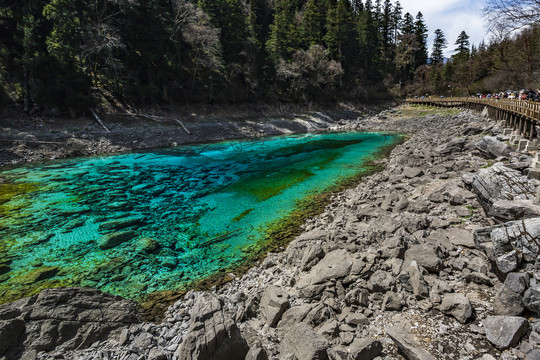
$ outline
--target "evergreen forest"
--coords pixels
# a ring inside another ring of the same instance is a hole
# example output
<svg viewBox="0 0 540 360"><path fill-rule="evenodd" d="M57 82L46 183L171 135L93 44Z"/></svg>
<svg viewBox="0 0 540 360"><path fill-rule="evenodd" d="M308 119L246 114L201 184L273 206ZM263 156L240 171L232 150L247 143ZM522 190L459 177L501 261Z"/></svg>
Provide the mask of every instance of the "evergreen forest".
<svg viewBox="0 0 540 360"><path fill-rule="evenodd" d="M118 108L133 106L208 103L336 101L343 99L369 102L408 95L439 94L465 95L479 91L494 91L510 85L532 86L538 73L540 37L538 27L527 27L517 32L507 33L487 44L471 45L464 31L456 41L455 56L445 60L442 50L449 45L441 29L436 29L433 49L427 49L428 30L422 13L410 14L397 2L384 0L0 0L0 105L59 112L82 113L93 107Z"/></svg>

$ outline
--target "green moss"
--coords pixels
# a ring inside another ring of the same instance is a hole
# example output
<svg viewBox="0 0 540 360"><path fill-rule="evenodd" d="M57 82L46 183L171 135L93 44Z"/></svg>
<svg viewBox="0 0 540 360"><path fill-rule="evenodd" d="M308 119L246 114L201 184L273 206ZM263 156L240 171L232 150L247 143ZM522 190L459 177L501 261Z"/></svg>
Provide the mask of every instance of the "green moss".
<svg viewBox="0 0 540 360"><path fill-rule="evenodd" d="M51 279L41 281L37 284L20 284L18 285L8 284L5 282L0 285L0 304L11 302L27 297L37 294L45 289L61 287L66 287L73 286L73 282L68 279Z"/></svg>
<svg viewBox="0 0 540 360"><path fill-rule="evenodd" d="M248 194L257 198L257 200L261 202L266 200L279 194L285 190L295 185L304 181L308 178L315 175L311 172L306 170L290 170L292 171L278 172L263 172L256 176L252 176L237 182L229 188L230 190L240 194Z"/></svg>
<svg viewBox="0 0 540 360"><path fill-rule="evenodd" d="M255 209L251 208L250 208L239 215L232 220L233 222L237 222L244 218L245 217Z"/></svg>

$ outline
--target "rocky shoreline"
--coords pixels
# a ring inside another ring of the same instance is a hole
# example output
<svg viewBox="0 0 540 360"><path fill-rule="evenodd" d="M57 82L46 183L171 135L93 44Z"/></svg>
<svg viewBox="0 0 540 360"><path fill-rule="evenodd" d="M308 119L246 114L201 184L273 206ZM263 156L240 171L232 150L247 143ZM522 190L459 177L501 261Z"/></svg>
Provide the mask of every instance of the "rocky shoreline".
<svg viewBox="0 0 540 360"><path fill-rule="evenodd" d="M136 305L128 301L89 289L50 289L30 298L0 306L0 355L7 359L152 359L299 359L540 359L540 264L537 260L540 246L540 210L536 195L540 182L526 177L532 165L532 154L519 153L506 145L502 128L481 114L465 111L455 115L433 115L412 119L403 118L399 108L374 117L342 122L329 129L396 131L412 134L408 141L396 147L387 159L381 160L386 166L384 170L367 178L358 186L338 194L324 212L304 225L304 232L281 253L272 253L243 276L228 275L233 280L220 288L205 292L190 292L167 310L164 320L158 324L141 322Z"/></svg>
<svg viewBox="0 0 540 360"><path fill-rule="evenodd" d="M74 119L56 118L18 118L14 115L0 113L0 167L35 162L74 157L138 151L232 140L250 139L287 134L297 134L321 131L375 113L388 106L384 105L368 107L356 104L339 104L332 107L318 109L314 106L300 105L263 106L259 105L207 107L203 106L168 110L149 110L145 113L117 113L101 115L101 119L108 132L92 117Z"/></svg>

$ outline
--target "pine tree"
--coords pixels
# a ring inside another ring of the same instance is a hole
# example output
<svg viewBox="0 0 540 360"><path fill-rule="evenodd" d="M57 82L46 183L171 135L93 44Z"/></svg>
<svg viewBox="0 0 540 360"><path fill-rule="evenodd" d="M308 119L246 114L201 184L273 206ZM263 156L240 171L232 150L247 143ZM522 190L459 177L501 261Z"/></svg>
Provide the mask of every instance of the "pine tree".
<svg viewBox="0 0 540 360"><path fill-rule="evenodd" d="M335 6L329 8L326 21L327 27L327 31L324 40L327 48L332 59L341 62L346 72L351 69L351 66L358 51L356 39L357 39L356 27L353 20L353 15L351 6L348 0L339 0Z"/></svg>
<svg viewBox="0 0 540 360"><path fill-rule="evenodd" d="M281 59L290 60L295 51L300 48L300 40L299 31L295 23L295 6L289 0L279 0L276 6L274 20L270 28L270 35L266 45L268 52L276 64L280 58Z"/></svg>
<svg viewBox="0 0 540 360"><path fill-rule="evenodd" d="M358 21L359 40L361 53L360 61L364 70L365 76L372 81L376 81L380 80L380 33L378 30L378 26L377 13L373 9L371 0L366 0L363 11Z"/></svg>
<svg viewBox="0 0 540 360"><path fill-rule="evenodd" d="M208 14L213 25L221 30L220 35L220 40L223 50L223 57L227 63L238 62L242 62L241 54L245 47L245 41L248 32L246 20L240 0L198 0L197 4L204 12Z"/></svg>
<svg viewBox="0 0 540 360"><path fill-rule="evenodd" d="M454 45L457 45L457 47L454 51L457 53L453 56L458 60L466 60L469 58L470 52L469 48L470 44L469 39L470 38L465 31L462 31L458 37Z"/></svg>
<svg viewBox="0 0 540 360"><path fill-rule="evenodd" d="M401 26L401 32L405 34L414 34L415 30L414 18L408 11L404 16Z"/></svg>
<svg viewBox="0 0 540 360"><path fill-rule="evenodd" d="M328 2L325 0L308 0L301 26L301 32L305 43L305 47L308 48L312 45L320 44L321 46L324 42L324 37L326 33L326 19L328 11Z"/></svg>
<svg viewBox="0 0 540 360"><path fill-rule="evenodd" d="M444 63L444 54L443 52L447 45L448 44L443 32L441 29L436 29L434 33L435 35L432 52L431 59L431 65L438 65Z"/></svg>
<svg viewBox="0 0 540 360"><path fill-rule="evenodd" d="M417 49L415 55L415 66L416 68L422 65L427 64L428 57L427 42L428 30L425 24L423 16L419 11L416 17L415 28L415 33L417 45Z"/></svg>
<svg viewBox="0 0 540 360"><path fill-rule="evenodd" d="M392 22L393 34L394 46L397 46L398 40L399 30L401 25L402 19L402 13L403 9L399 1L398 0L394 6L394 9L392 15Z"/></svg>

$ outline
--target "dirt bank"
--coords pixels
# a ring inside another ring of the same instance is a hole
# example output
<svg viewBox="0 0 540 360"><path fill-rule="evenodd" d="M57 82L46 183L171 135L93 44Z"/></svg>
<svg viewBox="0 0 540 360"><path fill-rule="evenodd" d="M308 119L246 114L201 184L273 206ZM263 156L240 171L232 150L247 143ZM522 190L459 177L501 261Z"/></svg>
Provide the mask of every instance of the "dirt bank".
<svg viewBox="0 0 540 360"><path fill-rule="evenodd" d="M287 105L200 106L142 111L129 113L97 114L104 127L91 115L75 119L48 116L32 117L6 112L0 117L0 166L73 157L171 147L192 144L252 138L285 134L314 132L324 130L348 120L363 118L379 111L387 106L341 104L331 106Z"/></svg>

